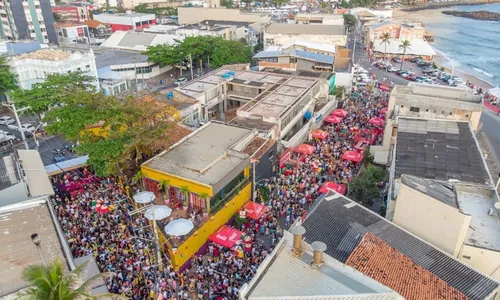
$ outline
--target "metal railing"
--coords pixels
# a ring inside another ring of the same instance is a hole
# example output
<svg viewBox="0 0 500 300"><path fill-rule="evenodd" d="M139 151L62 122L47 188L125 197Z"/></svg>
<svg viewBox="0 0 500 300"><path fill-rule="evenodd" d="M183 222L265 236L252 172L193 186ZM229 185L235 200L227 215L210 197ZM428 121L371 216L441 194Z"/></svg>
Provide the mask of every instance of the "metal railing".
<svg viewBox="0 0 500 300"><path fill-rule="evenodd" d="M216 200L216 201L212 207L211 205L210 211L210 215L214 215L215 214L228 202L234 197L249 183L250 183L250 177L246 177L237 184L232 190L222 197Z"/></svg>

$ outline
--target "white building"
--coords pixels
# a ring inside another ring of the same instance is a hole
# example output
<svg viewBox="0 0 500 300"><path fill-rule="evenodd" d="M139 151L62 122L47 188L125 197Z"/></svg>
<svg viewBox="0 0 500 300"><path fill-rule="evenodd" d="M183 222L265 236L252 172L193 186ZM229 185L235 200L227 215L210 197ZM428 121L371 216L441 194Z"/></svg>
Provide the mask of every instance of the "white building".
<svg viewBox="0 0 500 300"><path fill-rule="evenodd" d="M345 27L342 25L324 25L320 24L316 25L308 24L292 24L272 23L265 28L264 33L264 49L273 45L279 46L287 44L295 40L302 40L316 42L341 46L345 46L347 42L347 35Z"/></svg>
<svg viewBox="0 0 500 300"><path fill-rule="evenodd" d="M152 46L162 44L175 44L177 40L183 40L184 38L180 36L172 34L159 34L146 32L124 31L116 31L107 39L100 45L104 48L109 48L127 50L139 51L141 52L146 50L148 46Z"/></svg>
<svg viewBox="0 0 500 300"><path fill-rule="evenodd" d="M87 25L79 24L56 24L56 32L58 36L58 40L60 44L90 44L90 40L89 29Z"/></svg>
<svg viewBox="0 0 500 300"><path fill-rule="evenodd" d="M17 77L19 87L25 89L31 89L32 85L36 83L43 82L49 74L64 74L71 72L81 71L90 76L96 78L95 85L99 87L96 68L95 57L93 51L88 52L70 51L66 51L50 49L45 49L10 57L8 60L11 70Z"/></svg>
<svg viewBox="0 0 500 300"><path fill-rule="evenodd" d="M129 30L143 29L147 28L152 25L156 24L156 19L155 14L139 13L131 13L129 10L127 13L105 14L107 13L93 15L93 19L106 24L110 24L113 32L120 30L128 31Z"/></svg>

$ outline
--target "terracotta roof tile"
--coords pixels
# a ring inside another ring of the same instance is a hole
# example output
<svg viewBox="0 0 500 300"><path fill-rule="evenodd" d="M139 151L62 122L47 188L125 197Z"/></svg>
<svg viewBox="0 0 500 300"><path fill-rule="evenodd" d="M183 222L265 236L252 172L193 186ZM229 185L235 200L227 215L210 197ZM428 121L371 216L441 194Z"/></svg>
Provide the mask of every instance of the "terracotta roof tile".
<svg viewBox="0 0 500 300"><path fill-rule="evenodd" d="M90 28L95 29L99 28L97 27L102 24L102 25L106 26L106 24L96 20L88 20L83 23L89 27Z"/></svg>
<svg viewBox="0 0 500 300"><path fill-rule="evenodd" d="M350 266L394 290L406 299L411 300L466 300L470 299L461 292L449 285L438 277L414 262L411 259L395 249L378 237L371 233L367 233L358 244L345 263Z"/></svg>

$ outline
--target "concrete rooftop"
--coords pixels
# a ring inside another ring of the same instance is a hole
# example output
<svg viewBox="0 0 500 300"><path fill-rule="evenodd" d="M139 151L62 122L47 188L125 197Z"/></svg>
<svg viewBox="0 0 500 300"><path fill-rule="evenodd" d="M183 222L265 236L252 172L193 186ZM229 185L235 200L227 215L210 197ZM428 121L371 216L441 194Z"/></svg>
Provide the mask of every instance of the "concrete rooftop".
<svg viewBox="0 0 500 300"><path fill-rule="evenodd" d="M145 163L143 165L163 172L184 178L207 185L212 187L222 180L228 173L249 159L248 155L244 153L232 150L232 146L244 138L252 132L251 130L219 123L210 122L210 123L202 127L168 150L161 153Z"/></svg>
<svg viewBox="0 0 500 300"><path fill-rule="evenodd" d="M64 262L66 261L49 210L45 201L39 201L29 204L8 206L4 207L0 210L0 289L0 296L12 293L29 285L21 278L23 269L32 264L42 264L41 258L31 239L32 233L38 233L42 240L41 247L45 261L52 261L58 258Z"/></svg>

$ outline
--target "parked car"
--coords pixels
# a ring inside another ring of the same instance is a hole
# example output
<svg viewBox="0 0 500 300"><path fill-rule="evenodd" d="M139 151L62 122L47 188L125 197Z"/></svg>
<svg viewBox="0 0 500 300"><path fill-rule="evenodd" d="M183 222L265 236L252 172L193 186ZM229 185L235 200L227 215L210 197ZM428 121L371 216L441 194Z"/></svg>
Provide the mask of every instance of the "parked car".
<svg viewBox="0 0 500 300"><path fill-rule="evenodd" d="M402 61L403 60L399 57L394 57L392 60L397 63L401 63Z"/></svg>
<svg viewBox="0 0 500 300"><path fill-rule="evenodd" d="M180 77L182 78L178 78L174 83L175 86L180 86L184 84L188 81L186 78Z"/></svg>
<svg viewBox="0 0 500 300"><path fill-rule="evenodd" d="M31 124L27 123L23 123L22 125L21 123L21 130L23 130L25 132L33 133L35 131L35 127ZM8 128L15 130L20 131L20 130L17 125L18 124L10 124L9 123Z"/></svg>
<svg viewBox="0 0 500 300"><path fill-rule="evenodd" d="M57 153L55 154L53 154L53 159L55 163L58 163L66 160L66 158L63 154Z"/></svg>
<svg viewBox="0 0 500 300"><path fill-rule="evenodd" d="M463 81L460 77L456 76L451 76L451 79L457 83L462 83Z"/></svg>
<svg viewBox="0 0 500 300"><path fill-rule="evenodd" d="M0 119L0 124L5 125L7 125L15 123L15 122L14 118L7 116L1 116Z"/></svg>
<svg viewBox="0 0 500 300"><path fill-rule="evenodd" d="M390 72L395 72L399 70L399 69L393 66L389 66L387 70Z"/></svg>

